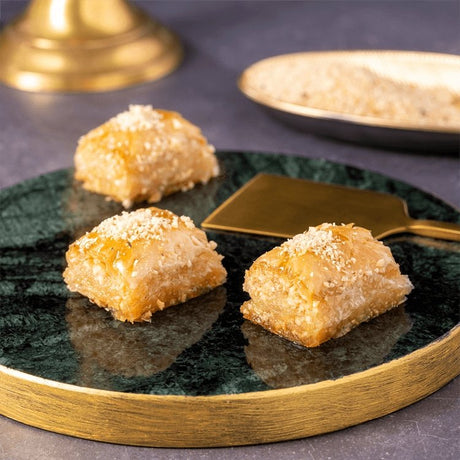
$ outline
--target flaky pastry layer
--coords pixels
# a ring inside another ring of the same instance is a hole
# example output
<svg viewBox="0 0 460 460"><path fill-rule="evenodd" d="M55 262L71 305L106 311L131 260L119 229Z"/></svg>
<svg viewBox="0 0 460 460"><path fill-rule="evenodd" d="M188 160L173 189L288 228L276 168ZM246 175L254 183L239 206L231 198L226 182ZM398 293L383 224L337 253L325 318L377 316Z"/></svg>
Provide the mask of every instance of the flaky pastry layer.
<svg viewBox="0 0 460 460"><path fill-rule="evenodd" d="M221 262L222 258L215 250L217 244L207 240L206 233L195 227L190 218L184 216L180 217L169 211L151 207L109 218L72 244L66 254L67 266L64 272L64 279L71 291L76 291L86 296L96 304L111 311L116 319L132 322L150 320L151 315L155 312L203 294L224 283L226 278L226 272Z"/></svg>
<svg viewBox="0 0 460 460"><path fill-rule="evenodd" d="M209 144L198 127L186 120L179 113L163 110L154 110L151 106L131 105L128 111L123 112L80 138L75 155L75 178L83 182L83 187L91 191L106 195L116 201L122 202L125 207L130 207L134 202L145 201L152 203L159 201L163 196L178 191L183 191L193 188L196 183L206 183L212 178L218 175L219 169L213 146Z"/></svg>

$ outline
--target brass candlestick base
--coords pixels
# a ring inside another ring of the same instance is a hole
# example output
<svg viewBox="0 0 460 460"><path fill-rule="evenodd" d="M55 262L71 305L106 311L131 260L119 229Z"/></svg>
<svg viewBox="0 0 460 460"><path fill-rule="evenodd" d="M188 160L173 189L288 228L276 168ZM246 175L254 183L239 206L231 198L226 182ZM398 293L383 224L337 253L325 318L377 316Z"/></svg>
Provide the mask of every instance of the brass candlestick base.
<svg viewBox="0 0 460 460"><path fill-rule="evenodd" d="M176 35L125 0L32 0L25 12L3 30L0 35L0 80L8 85L27 91L106 91L162 77L177 67L184 53Z"/></svg>

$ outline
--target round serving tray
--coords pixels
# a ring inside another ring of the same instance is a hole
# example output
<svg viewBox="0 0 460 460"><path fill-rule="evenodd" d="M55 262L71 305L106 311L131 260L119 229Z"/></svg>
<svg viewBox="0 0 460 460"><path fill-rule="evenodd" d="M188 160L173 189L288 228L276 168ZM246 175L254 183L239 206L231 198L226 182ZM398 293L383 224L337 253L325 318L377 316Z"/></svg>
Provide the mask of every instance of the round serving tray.
<svg viewBox="0 0 460 460"><path fill-rule="evenodd" d="M210 233L224 257L229 276L226 286L187 304L165 310L151 323L130 325L115 321L105 311L90 304L85 298L67 292L61 276L67 244L104 218L121 211L119 205L82 189L72 178L73 170L63 170L35 178L0 192L0 413L13 419L48 430L94 440L133 445L173 447L225 446L272 442L314 435L354 425L392 412L429 395L460 373L460 334L458 305L459 243L405 236L387 240L403 272L408 274L416 287L406 304L316 349L301 348L243 320L238 308L245 296L241 288L244 271L257 256L281 240L226 233ZM276 173L394 193L406 200L413 217L460 222L459 213L449 205L413 187L372 172L324 161L270 154L218 152L224 175L204 186L167 197L157 205L190 216L199 224L211 211L258 172Z"/></svg>

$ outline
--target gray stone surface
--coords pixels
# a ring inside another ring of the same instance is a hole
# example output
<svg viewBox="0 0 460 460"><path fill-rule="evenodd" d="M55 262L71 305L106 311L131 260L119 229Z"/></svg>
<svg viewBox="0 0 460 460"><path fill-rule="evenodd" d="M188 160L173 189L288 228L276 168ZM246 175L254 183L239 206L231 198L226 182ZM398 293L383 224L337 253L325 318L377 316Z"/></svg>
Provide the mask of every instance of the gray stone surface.
<svg viewBox="0 0 460 460"><path fill-rule="evenodd" d="M186 59L178 71L163 80L109 93L56 95L27 93L0 86L0 187L5 187L32 176L71 165L77 139L86 131L126 108L129 103L141 103L178 111L201 127L209 139L220 149L237 149L279 152L327 159L381 172L424 189L455 205L460 205L458 156L393 152L331 141L294 131L267 116L239 93L235 82L240 72L249 64L268 55L306 50L351 49L404 49L460 53L459 1L300 1L296 2L224 1L143 1L138 3L178 32L186 45ZM19 459L196 459L220 458L225 459L281 458L298 459L439 459L459 458L459 377L430 397L391 415L341 431L311 438L269 445L218 449L153 449L111 445L73 438L43 431L0 417L0 459ZM23 1L0 0L0 20L4 25L26 5Z"/></svg>

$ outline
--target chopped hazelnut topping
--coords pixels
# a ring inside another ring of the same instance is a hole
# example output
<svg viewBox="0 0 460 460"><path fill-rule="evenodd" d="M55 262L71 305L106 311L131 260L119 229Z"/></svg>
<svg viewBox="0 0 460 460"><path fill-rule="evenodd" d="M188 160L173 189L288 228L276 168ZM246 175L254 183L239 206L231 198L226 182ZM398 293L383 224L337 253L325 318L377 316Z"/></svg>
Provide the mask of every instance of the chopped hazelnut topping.
<svg viewBox="0 0 460 460"><path fill-rule="evenodd" d="M120 215L114 216L104 221L96 227L91 233L95 232L104 237L124 240L129 243L141 239L154 239L159 240L163 238L165 232L172 229L179 228L179 225L184 225L188 228L195 228L192 220L186 216L179 217L168 211L162 211L161 215L157 215L151 208L137 210L133 212L124 212ZM79 243L80 247L87 248L98 239L88 234L83 237Z"/></svg>
<svg viewBox="0 0 460 460"><path fill-rule="evenodd" d="M151 105L130 105L129 110L121 113L109 120L109 122L117 129L124 131L134 131L154 129L161 129L165 123L162 122L163 116L160 112L153 109Z"/></svg>
<svg viewBox="0 0 460 460"><path fill-rule="evenodd" d="M339 246L339 241L333 234L330 228L336 226L333 224L324 224L319 227L310 227L306 232L299 234L282 244L282 249L291 255L301 255L310 252L324 259L330 260L337 269L343 268L344 266L343 258Z"/></svg>

